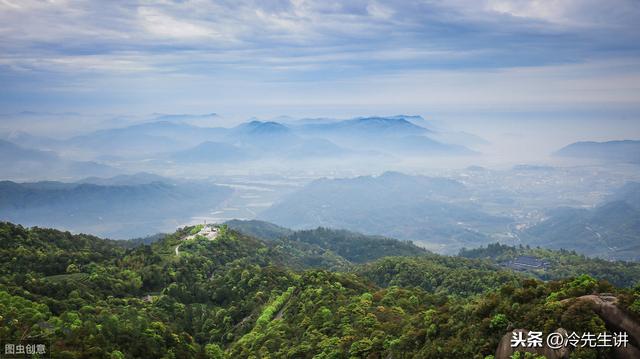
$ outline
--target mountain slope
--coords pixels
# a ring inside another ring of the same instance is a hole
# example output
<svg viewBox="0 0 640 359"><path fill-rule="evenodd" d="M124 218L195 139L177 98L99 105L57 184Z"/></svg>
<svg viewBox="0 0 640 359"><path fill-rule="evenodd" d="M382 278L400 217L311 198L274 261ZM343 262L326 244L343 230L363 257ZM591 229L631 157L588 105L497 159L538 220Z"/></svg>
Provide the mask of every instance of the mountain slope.
<svg viewBox="0 0 640 359"><path fill-rule="evenodd" d="M342 230L336 230L325 228L319 228L312 230L295 231L287 237L289 240L312 244L332 251L353 263L362 263L388 256L415 256L429 253L424 249L419 247L408 241L399 241L394 239L377 236L369 236L358 233Z"/></svg>
<svg viewBox="0 0 640 359"><path fill-rule="evenodd" d="M192 148L171 154L170 158L173 160L187 163L192 162L194 163L205 162L215 163L220 162L234 162L243 161L248 159L251 157L246 152L236 146L230 144L218 142L206 141Z"/></svg>
<svg viewBox="0 0 640 359"><path fill-rule="evenodd" d="M640 163L640 141L628 140L620 141L594 142L591 141L577 142L569 145L555 152L555 156L567 157L586 158L590 159L605 160L611 162L625 162Z"/></svg>
<svg viewBox="0 0 640 359"><path fill-rule="evenodd" d="M124 156L130 158L144 157L155 154L179 151L187 149L195 144L207 141L217 141L228 135L229 130L225 128L213 127L200 127L191 125L187 123L163 120L149 122L118 128L100 130L67 139L60 144L68 151L79 150L94 156Z"/></svg>
<svg viewBox="0 0 640 359"><path fill-rule="evenodd" d="M74 137L65 141L65 146L77 149L81 149L96 154L118 156L131 156L156 153L171 150L181 149L187 146L187 141L201 138L204 131L196 127L185 124L166 121L157 121L120 128L100 130L84 135Z"/></svg>
<svg viewBox="0 0 640 359"><path fill-rule="evenodd" d="M389 117L367 117L336 121L317 121L300 125L294 128L298 133L308 136L314 136L328 139L343 147L368 151L381 152L398 155L419 155L424 154L441 155L472 155L476 153L463 146L439 142L430 137L435 134L430 130L415 124L416 119L408 116L391 116Z"/></svg>
<svg viewBox="0 0 640 359"><path fill-rule="evenodd" d="M288 237L294 231L271 223L257 220L239 220L234 219L224 223L231 228L250 236L267 240L274 240Z"/></svg>
<svg viewBox="0 0 640 359"><path fill-rule="evenodd" d="M419 247L408 241L400 241L395 239L379 236L365 235L349 231L326 228L318 228L311 230L295 231L266 222L254 220L248 221L233 220L226 223L229 227L244 233L261 239L272 240L284 239L290 242L308 244L329 250L353 263L363 263L387 256L414 256L429 253L423 248Z"/></svg>
<svg viewBox="0 0 640 359"><path fill-rule="evenodd" d="M640 210L640 182L628 182L620 188L615 191L607 200L610 201L623 201L638 210Z"/></svg>
<svg viewBox="0 0 640 359"><path fill-rule="evenodd" d="M169 184L174 183L174 180L151 173L140 172L129 175L119 175L107 178L101 177L91 177L85 178L76 182L77 183L100 185L106 186L111 185L133 185L146 184L156 182L168 183Z"/></svg>
<svg viewBox="0 0 640 359"><path fill-rule="evenodd" d="M50 226L80 232L96 233L117 238L127 238L142 236L162 230L173 230L182 221L188 220L191 216L209 210L226 198L232 191L227 188L207 184L191 183L172 184L160 182L126 185L100 185L84 183L64 183L58 182L18 183L5 181L0 183L0 219L7 220L28 225Z"/></svg>
<svg viewBox="0 0 640 359"><path fill-rule="evenodd" d="M447 179L405 175L398 173L389 172L376 177L365 176L349 179L327 179L314 181L258 215L258 218L295 229L322 227L344 228L367 234L381 234L390 237L417 241L428 249L453 253L463 246L474 246L489 241L487 234L506 226L510 220L485 214L474 205L467 204L468 191L461 183Z"/></svg>
<svg viewBox="0 0 640 359"><path fill-rule="evenodd" d="M47 178L99 176L107 176L115 174L116 170L108 166L95 162L75 161L62 158L52 151L45 151L26 148L4 140L0 140L0 166L2 170L3 179Z"/></svg>
<svg viewBox="0 0 640 359"><path fill-rule="evenodd" d="M39 162L60 160L54 152L48 151L43 151L24 148L8 141L0 140L0 160L4 163L11 161Z"/></svg>
<svg viewBox="0 0 640 359"><path fill-rule="evenodd" d="M573 250L586 255L623 260L640 260L640 253L637 249L640 245L640 211L624 201L612 201L590 210L583 209L563 208L551 212L549 218L537 225L527 229L524 233L527 243L548 248Z"/></svg>
<svg viewBox="0 0 640 359"><path fill-rule="evenodd" d="M384 136L415 135L431 132L423 127L414 124L401 117L367 117L324 123L307 124L303 126L303 130L310 132L326 133L338 135L360 135L364 134L372 136Z"/></svg>

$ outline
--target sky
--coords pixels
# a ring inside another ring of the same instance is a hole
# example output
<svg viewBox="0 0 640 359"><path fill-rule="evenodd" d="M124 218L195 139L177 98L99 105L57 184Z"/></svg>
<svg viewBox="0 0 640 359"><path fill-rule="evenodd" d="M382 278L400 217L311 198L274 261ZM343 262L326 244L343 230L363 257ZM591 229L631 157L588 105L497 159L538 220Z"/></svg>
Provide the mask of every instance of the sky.
<svg viewBox="0 0 640 359"><path fill-rule="evenodd" d="M24 111L57 114L123 116L156 113L217 113L230 120L287 115L302 117L376 115L407 113L463 122L488 118L543 118L549 121L586 118L590 121L625 120L632 137L640 135L640 0L548 0L544 1L468 0L433 1L313 0L226 0L134 1L0 0L0 113L5 117ZM62 126L78 126L78 122L67 120Z"/></svg>

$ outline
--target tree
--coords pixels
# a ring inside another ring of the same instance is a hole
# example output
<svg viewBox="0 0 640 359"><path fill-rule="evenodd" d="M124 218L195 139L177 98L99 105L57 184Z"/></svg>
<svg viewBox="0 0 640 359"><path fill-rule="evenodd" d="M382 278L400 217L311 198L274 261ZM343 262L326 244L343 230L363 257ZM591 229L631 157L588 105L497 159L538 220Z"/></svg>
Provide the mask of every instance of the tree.
<svg viewBox="0 0 640 359"><path fill-rule="evenodd" d="M214 343L210 343L205 345L205 355L207 359L222 359L224 358L224 354L223 350L216 344Z"/></svg>

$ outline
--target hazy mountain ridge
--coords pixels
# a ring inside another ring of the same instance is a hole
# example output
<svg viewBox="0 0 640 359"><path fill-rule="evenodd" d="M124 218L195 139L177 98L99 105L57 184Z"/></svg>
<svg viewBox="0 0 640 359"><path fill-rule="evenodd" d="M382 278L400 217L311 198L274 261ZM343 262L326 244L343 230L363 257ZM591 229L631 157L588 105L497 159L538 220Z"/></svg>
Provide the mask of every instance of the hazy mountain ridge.
<svg viewBox="0 0 640 359"><path fill-rule="evenodd" d="M301 130L305 132L322 133L328 133L346 136L350 134L356 136L362 133L377 136L388 136L411 135L429 133L431 131L406 120L405 118L397 116L392 116L388 117L365 117L339 121L324 123L307 124L302 126Z"/></svg>
<svg viewBox="0 0 640 359"><path fill-rule="evenodd" d="M640 261L640 211L637 200L640 195L640 188L637 183L631 183L624 186L605 202L592 209L572 208L558 208L548 212L549 217L544 221L528 229L524 232L527 243L553 249L564 249L573 250L586 255L614 259Z"/></svg>
<svg viewBox="0 0 640 359"><path fill-rule="evenodd" d="M224 130L217 128L210 128L198 127L183 123L177 123L169 121L154 121L120 128L100 130L84 135L74 137L65 141L64 145L72 148L85 150L97 154L128 156L139 156L186 149L193 145L211 138L223 135Z"/></svg>
<svg viewBox="0 0 640 359"><path fill-rule="evenodd" d="M258 215L258 218L291 228L314 228L319 226L350 229L367 234L380 234L397 238L417 241L431 249L454 251L462 246L479 245L488 241L488 235L481 233L505 226L512 220L483 213L476 205L467 202L468 192L464 185L451 179L406 175L392 172L388 172L376 177L366 176L347 179L322 179L313 182Z"/></svg>
<svg viewBox="0 0 640 359"><path fill-rule="evenodd" d="M200 127L193 124L201 124L193 120L216 118L209 115L161 115L150 121L123 127L103 129L65 139L54 140L22 133L6 137L21 140L31 148L51 150L73 159L92 160L97 159L117 163L153 159L156 166L186 163L201 163L206 162L232 164L252 160L268 159L297 161L307 159L353 159L375 156L419 156L423 155L448 156L473 155L477 153L463 146L440 142L429 137L433 131L415 124L417 116L364 117L307 124L252 120L230 128L220 127L204 127L212 121L204 121ZM12 153L4 149L7 156Z"/></svg>
<svg viewBox="0 0 640 359"><path fill-rule="evenodd" d="M608 199L608 201L624 201L636 209L640 211L640 182L628 182L620 188L615 191Z"/></svg>
<svg viewBox="0 0 640 359"><path fill-rule="evenodd" d="M562 148L554 153L555 156L568 157L585 158L618 162L623 162L640 163L640 141L636 140L622 140L618 141L611 141L603 142L587 141L574 143Z"/></svg>
<svg viewBox="0 0 640 359"><path fill-rule="evenodd" d="M25 148L23 147L8 141L0 140L0 160L4 162L12 160L38 162L59 160L59 157L54 152Z"/></svg>
<svg viewBox="0 0 640 359"><path fill-rule="evenodd" d="M205 141L191 148L173 153L169 156L173 160L187 163L192 162L209 162L213 163L220 162L238 162L247 160L251 158L251 155L239 147L234 145L221 142Z"/></svg>
<svg viewBox="0 0 640 359"><path fill-rule="evenodd" d="M426 154L439 155L473 155L475 152L461 145L455 145L439 142L429 137L434 134L432 130L418 125L406 118L410 116L390 116L388 117L364 117L347 120L305 124L299 126L299 132L309 136L325 137L341 146L348 147L354 147L365 150L386 152L392 154L413 155L413 156ZM413 120L417 123L422 122L414 120L417 116Z"/></svg>
<svg viewBox="0 0 640 359"><path fill-rule="evenodd" d="M92 176L108 176L116 174L117 170L107 165L91 161L75 161L62 158L56 153L52 151L47 151L25 148L8 141L0 140L0 166L2 170L3 179L44 178L62 178Z"/></svg>
<svg viewBox="0 0 640 359"><path fill-rule="evenodd" d="M217 113L199 114L159 114L157 113L153 115L155 121L165 121L181 123L202 127L207 126L213 127L213 126L218 124L220 117Z"/></svg>
<svg viewBox="0 0 640 359"><path fill-rule="evenodd" d="M172 230L183 221L187 221L192 216L208 210L228 197L232 192L229 188L207 184L183 182L177 184L155 181L146 183L120 184L67 183L55 182L33 183L18 183L5 181L0 183L0 219L24 224L64 228L77 232L85 232L118 238L129 238L135 236L142 236L162 230Z"/></svg>
<svg viewBox="0 0 640 359"><path fill-rule="evenodd" d="M147 184L155 182L158 182L170 184L174 184L179 181L151 173L140 172L134 174L120 175L108 178L98 177L90 177L79 180L75 183L83 183L99 185L128 185Z"/></svg>

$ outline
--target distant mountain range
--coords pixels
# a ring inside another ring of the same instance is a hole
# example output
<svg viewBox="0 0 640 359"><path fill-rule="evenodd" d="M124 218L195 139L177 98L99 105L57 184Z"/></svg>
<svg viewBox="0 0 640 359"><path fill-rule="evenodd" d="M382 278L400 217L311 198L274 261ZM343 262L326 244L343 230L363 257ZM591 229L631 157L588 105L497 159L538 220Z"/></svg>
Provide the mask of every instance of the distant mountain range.
<svg viewBox="0 0 640 359"><path fill-rule="evenodd" d="M350 120L352 125L357 124L359 121L369 123L367 127L376 122L393 121L405 130L396 132L404 132L405 135L426 135L431 139L443 144L456 145L467 147L474 147L489 144L488 141L476 135L459 131L452 131L437 125L417 115L393 115L395 116L373 117L360 117ZM338 125L345 120L326 118L310 118L295 120L288 118L281 119L286 123L295 126L300 126L308 130L319 129L329 130L336 127L346 127L345 124ZM384 128L388 125L378 123L378 126Z"/></svg>
<svg viewBox="0 0 640 359"><path fill-rule="evenodd" d="M62 158L54 152L26 148L4 140L0 140L0 168L2 168L2 173L3 179L44 178L70 178L84 176L108 176L113 175L118 172L112 167L91 161L75 161Z"/></svg>
<svg viewBox="0 0 640 359"><path fill-rule="evenodd" d="M613 162L621 162L640 163L640 141L634 140L623 140L619 141L595 142L590 141L584 142L577 142L562 148L554 153L556 156L567 157L582 158L608 161Z"/></svg>
<svg viewBox="0 0 640 359"><path fill-rule="evenodd" d="M155 114L155 121L166 121L178 123L184 123L196 126L202 126L200 127L210 126L210 127L218 124L220 119L219 115L215 113L209 113L207 114Z"/></svg>
<svg viewBox="0 0 640 359"><path fill-rule="evenodd" d="M125 186L147 184L157 182L172 184L176 184L177 181L151 173L139 172L139 173L128 175L119 175L107 178L101 177L88 177L75 182L79 184L91 184L105 186Z"/></svg>
<svg viewBox="0 0 640 359"><path fill-rule="evenodd" d="M402 117L393 117L367 117L333 122L309 124L301 126L303 131L318 133L319 132L342 135L355 136L366 134L377 136L386 136L413 135L433 132L425 128L417 125L409 121Z"/></svg>
<svg viewBox="0 0 640 359"><path fill-rule="evenodd" d="M211 162L209 163L236 161L243 161L248 160L251 156L248 152L234 145L222 142L206 141L194 147L184 150L175 152L168 157L173 160L188 163Z"/></svg>
<svg viewBox="0 0 640 359"><path fill-rule="evenodd" d="M616 192L608 201L593 209L561 208L550 211L549 218L537 225L529 228L523 234L527 243L545 248L574 250L582 254L610 259L640 261L640 255L640 192L640 183L629 183Z"/></svg>
<svg viewBox="0 0 640 359"><path fill-rule="evenodd" d="M61 146L73 149L88 151L95 154L135 157L146 155L183 150L201 142L224 135L225 130L218 128L203 128L184 123L168 121L156 121L122 128L100 130L84 135L71 138L63 142Z"/></svg>
<svg viewBox="0 0 640 359"><path fill-rule="evenodd" d="M237 163L250 160L273 159L282 160L329 159L369 156L449 156L474 155L474 151L458 144L449 144L430 137L437 133L420 125L427 122L418 116L367 117L343 120L285 123L270 121L250 121L231 128L197 126L193 124L209 124L216 118L215 114L194 116L184 115L160 115L154 121L123 127L100 130L66 139L54 139L29 135L28 133L12 133L4 136L7 143L20 143L34 150L22 158L37 157L44 162L44 156L88 160L96 160L114 163L154 160L157 165L174 162L195 163ZM17 158L18 154L6 148L9 144L3 144L0 148L0 156L4 158ZM96 175L88 172L87 176Z"/></svg>
<svg viewBox="0 0 640 359"><path fill-rule="evenodd" d="M7 181L0 182L0 220L11 221L25 225L49 226L79 232L98 234L113 238L129 238L174 229L192 216L212 209L230 195L232 191L228 188L205 183L189 182L172 183L152 175L139 175L135 176L121 176L109 180L101 179L89 179L76 183L51 182L18 183Z"/></svg>
<svg viewBox="0 0 640 359"><path fill-rule="evenodd" d="M323 137L341 146L349 148L358 148L362 150L377 151L393 154L410 155L473 155L475 152L463 146L439 142L430 137L435 134L432 130L416 125L427 121L418 121L413 117L411 122L406 116L393 116L389 117L369 117L346 120L305 124L295 127L298 132L310 136Z"/></svg>
<svg viewBox="0 0 640 359"><path fill-rule="evenodd" d="M347 229L369 234L378 234L401 239L413 240L433 250L453 253L463 246L472 247L489 242L488 233L505 228L510 219L488 215L466 201L470 193L462 183L448 179L406 175L394 172L388 172L376 177L365 176L348 179L324 179L315 181L259 214L258 218L284 226L298 229L322 226Z"/></svg>

